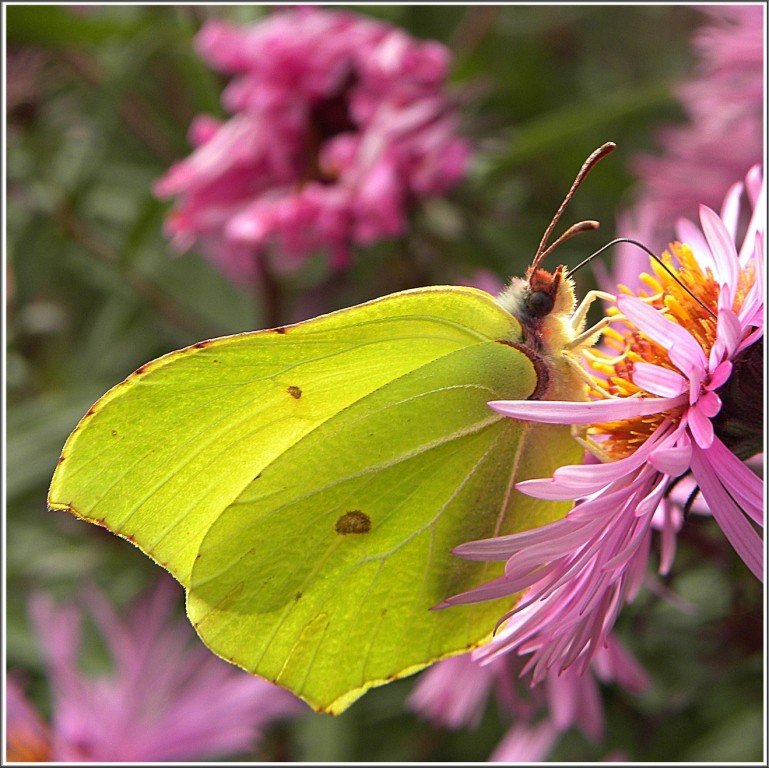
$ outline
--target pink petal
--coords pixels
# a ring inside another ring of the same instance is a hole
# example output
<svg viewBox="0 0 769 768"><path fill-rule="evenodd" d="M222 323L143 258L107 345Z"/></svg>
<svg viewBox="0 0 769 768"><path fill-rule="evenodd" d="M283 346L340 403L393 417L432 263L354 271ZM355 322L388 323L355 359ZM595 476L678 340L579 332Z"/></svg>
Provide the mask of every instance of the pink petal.
<svg viewBox="0 0 769 768"><path fill-rule="evenodd" d="M666 444L674 444L682 432L682 427L671 428L669 422L663 422L651 437L630 456L613 462L597 464L570 465L558 468L554 473L552 478L522 481L516 484L516 488L522 492L533 497L550 500L572 500L581 498L603 489L611 483L629 477L640 467L645 465L651 452Z"/></svg>
<svg viewBox="0 0 769 768"><path fill-rule="evenodd" d="M689 404L694 405L698 401L705 373L702 369L697 368L690 371L689 380Z"/></svg>
<svg viewBox="0 0 769 768"><path fill-rule="evenodd" d="M260 124L253 116L243 114L235 116L222 126L210 140L198 148L187 158L174 165L154 186L154 193L160 197L169 197L175 194L198 189L220 177L227 171L240 163L253 162L262 152L264 142Z"/></svg>
<svg viewBox="0 0 769 768"><path fill-rule="evenodd" d="M721 309L718 314L716 341L711 350L709 366L712 371L723 359L731 357L738 346L743 334L742 326L736 314L731 309Z"/></svg>
<svg viewBox="0 0 769 768"><path fill-rule="evenodd" d="M634 512L634 516L639 517L643 517L649 515L653 517L667 489L669 482L668 476L663 473L656 473L653 479L655 485L650 489L646 495L637 502ZM650 518L649 525L653 522Z"/></svg>
<svg viewBox="0 0 769 768"><path fill-rule="evenodd" d="M588 424L609 421L619 421L662 412L682 406L686 403L686 395L680 395L673 398L650 398L636 397L620 398L587 402L523 400L519 401L491 401L487 404L494 410L506 416L526 421L535 421L543 423L564 424Z"/></svg>
<svg viewBox="0 0 769 768"><path fill-rule="evenodd" d="M221 120L205 114L194 117L188 130L188 138L191 144L195 146L200 146L213 138L223 124Z"/></svg>
<svg viewBox="0 0 769 768"><path fill-rule="evenodd" d="M636 468L643 461L635 454L625 459L597 466L602 469L598 470L595 465L573 465L557 469L552 478L534 479L516 483L516 489L527 495L544 500L572 500L579 499L604 488L613 481L620 479Z"/></svg>
<svg viewBox="0 0 769 768"><path fill-rule="evenodd" d="M732 363L728 360L725 360L717 366L711 375L709 380L708 387L711 390L716 390L726 383L731 374L733 367Z"/></svg>
<svg viewBox="0 0 769 768"><path fill-rule="evenodd" d="M560 675L553 671L549 673L544 683L547 688L547 697L551 715L554 724L558 730L565 731L577 724L590 739L597 740L601 737L604 728L603 713L599 689L591 672L587 671L582 674L568 670Z"/></svg>
<svg viewBox="0 0 769 768"><path fill-rule="evenodd" d="M676 223L676 232L679 240L690 247L703 269L709 268L715 273L715 266L710 249L700 229L694 223L689 220L684 218L679 218Z"/></svg>
<svg viewBox="0 0 769 768"><path fill-rule="evenodd" d="M754 166L746 178L749 197L753 206L753 211L740 252L740 265L744 269L753 256L753 250L756 238L765 231L766 223L766 186L762 176L760 166ZM759 174L753 174L756 170Z"/></svg>
<svg viewBox="0 0 769 768"><path fill-rule="evenodd" d="M703 415L711 419L719 413L722 404L718 395L713 391L706 391L699 399L696 406L697 410Z"/></svg>
<svg viewBox="0 0 769 768"><path fill-rule="evenodd" d="M661 526L661 539L659 573L666 576L669 572L675 557L677 538L677 532L680 526L678 525L673 517L678 508L664 499L662 505L657 509L662 511L663 519Z"/></svg>
<svg viewBox="0 0 769 768"><path fill-rule="evenodd" d="M663 473L672 477L677 477L685 472L689 469L691 456L691 447L690 443L687 439L684 444L668 447L662 447L652 452L649 458L649 462L654 468Z"/></svg>
<svg viewBox="0 0 769 768"><path fill-rule="evenodd" d="M763 173L761 164L756 164L749 170L745 180L749 198L754 208L758 208L758 199L762 192L765 192L765 186L763 182Z"/></svg>
<svg viewBox="0 0 769 768"><path fill-rule="evenodd" d="M509 596L517 590L510 590L511 581L504 577L500 577L474 588L448 598L431 608L431 610L440 610L449 607L453 605L466 604L499 598Z"/></svg>
<svg viewBox="0 0 769 768"><path fill-rule="evenodd" d="M737 553L756 577L763 582L763 543L762 539L748 521L742 511L725 490L706 454L695 445L692 456L692 471L714 517Z"/></svg>
<svg viewBox="0 0 769 768"><path fill-rule="evenodd" d="M705 449L709 448L713 441L714 435L712 421L696 406L690 408L687 415L688 426L696 444Z"/></svg>
<svg viewBox="0 0 769 768"><path fill-rule="evenodd" d="M744 327L751 324L755 316L755 325L763 326L764 293L765 285L763 250L763 234L760 232L756 234L754 251L751 260L755 270L755 280L744 299L739 311L739 318Z"/></svg>
<svg viewBox="0 0 769 768"><path fill-rule="evenodd" d="M675 397L686 391L688 387L687 381L678 373L667 368L653 364L641 362L633 364L633 383L640 388L651 394L663 397Z"/></svg>
<svg viewBox="0 0 769 768"><path fill-rule="evenodd" d="M607 640L607 647L596 654L594 662L594 667L598 676L603 680L609 682L614 680L632 693L640 693L651 687L651 679L639 662L634 657L619 641L616 637L611 636Z"/></svg>
<svg viewBox="0 0 769 768"><path fill-rule="evenodd" d="M546 719L540 724L535 726L519 723L511 727L503 739L489 758L489 762L516 763L537 763L544 760L553 747L558 736L558 730Z"/></svg>
<svg viewBox="0 0 769 768"><path fill-rule="evenodd" d="M690 379L694 371L705 369L707 361L699 344L690 333L676 323L665 318L663 314L639 299L631 296L618 296L617 305L621 312L640 330L653 341L669 351L670 360Z"/></svg>
<svg viewBox="0 0 769 768"><path fill-rule="evenodd" d="M562 521L557 521L517 533L472 541L458 545L451 552L466 559L479 560L502 560L507 559L518 553L523 549L529 551L539 545L551 543L556 537L560 542L563 538Z"/></svg>
<svg viewBox="0 0 769 768"><path fill-rule="evenodd" d="M757 474L746 464L733 454L717 437L711 447L705 454L710 466L714 468L722 484L731 497L736 501L747 515L758 525L764 527L764 479Z"/></svg>
<svg viewBox="0 0 769 768"><path fill-rule="evenodd" d="M732 238L718 215L707 206L701 205L699 210L702 229L709 244L716 266L715 277L722 289L719 299L719 306L731 308L733 296L736 289L739 277L739 258Z"/></svg>
<svg viewBox="0 0 769 768"><path fill-rule="evenodd" d="M727 191L722 204L720 217L732 241L736 241L736 232L740 208L740 200L744 187L743 182L737 182Z"/></svg>
<svg viewBox="0 0 769 768"><path fill-rule="evenodd" d="M759 340L764 336L764 331L763 327L756 329L746 337L738 348L738 352L746 349L751 346ZM763 313L763 306L761 310Z"/></svg>
<svg viewBox="0 0 769 768"><path fill-rule="evenodd" d="M593 741L597 742L602 738L605 726L602 700L600 690L591 672L586 670L582 672L576 672L572 673L580 676L580 687L577 700L579 704L577 715L577 723L584 734Z"/></svg>
<svg viewBox="0 0 769 768"><path fill-rule="evenodd" d="M491 689L497 675L494 665L481 665L473 661L469 653L445 659L434 665L422 675L407 701L407 705L409 709L441 726L456 729L464 726L475 727L481 718Z"/></svg>

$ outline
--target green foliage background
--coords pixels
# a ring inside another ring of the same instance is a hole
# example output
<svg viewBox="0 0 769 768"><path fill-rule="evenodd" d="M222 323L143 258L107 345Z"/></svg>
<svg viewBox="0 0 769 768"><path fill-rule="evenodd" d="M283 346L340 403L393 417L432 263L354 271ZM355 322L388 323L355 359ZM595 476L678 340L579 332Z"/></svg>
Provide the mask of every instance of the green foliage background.
<svg viewBox="0 0 769 768"><path fill-rule="evenodd" d="M214 15L249 23L268 11L264 6L18 6L6 6L7 61L6 464L7 540L6 646L8 666L27 670L36 702L45 712L49 706L39 653L26 616L27 595L38 588L71 599L85 580L95 580L118 605L133 597L157 569L127 542L45 508L46 489L62 444L77 421L98 396L150 358L201 339L296 320L407 287L469 279L477 268L490 269L502 279L524 271L546 226L585 156L610 139L620 148L595 171L570 207L561 228L577 219L599 218L604 228L565 244L556 259L573 265L613 236L615 211L633 200L629 159L655 147L655 130L682 117L671 87L692 72L691 34L703 17L688 6L362 6L353 8L402 26L416 36L443 40L455 53L451 84L461 102L465 132L479 152L469 179L445 199L430 202L414 213L412 234L360 252L345 279L331 279L320 255L277 287L279 300L234 288L197 253L174 256L161 232L166 205L153 198L150 185L189 150L185 130L196 113L223 115L218 99L224 80L197 59L191 41L203 20ZM602 744L591 744L576 730L565 735L551 758L555 761L595 761L609 754L633 761L760 760L763 728L763 593L710 520L694 518L685 528L672 574L664 585L685 603L686 611L647 590L622 616L618 629L655 681L650 692L634 699L611 687L604 691L608 735ZM411 678L373 691L340 718L310 715L274 728L252 759L332 761L485 761L509 724L492 701L479 728L449 733L407 714L403 704L414 683ZM592 287L583 269L580 293Z"/></svg>

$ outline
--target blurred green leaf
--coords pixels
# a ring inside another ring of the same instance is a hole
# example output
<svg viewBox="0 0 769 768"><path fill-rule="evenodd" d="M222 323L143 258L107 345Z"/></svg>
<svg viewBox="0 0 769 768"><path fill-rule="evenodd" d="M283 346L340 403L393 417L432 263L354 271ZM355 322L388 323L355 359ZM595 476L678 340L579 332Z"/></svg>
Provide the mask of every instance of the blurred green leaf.
<svg viewBox="0 0 769 768"><path fill-rule="evenodd" d="M114 38L129 38L134 36L142 26L141 20L137 20L99 15L92 12L100 6L80 6L81 10L73 10L74 6L22 5L8 5L6 9L6 23L7 41L17 43L62 46L95 46L106 42Z"/></svg>
<svg viewBox="0 0 769 768"><path fill-rule="evenodd" d="M725 711L723 718L692 743L688 748L684 749L680 759L691 763L736 762L760 762L764 753L762 732L766 726L765 716L759 706L749 708L739 708L735 711Z"/></svg>
<svg viewBox="0 0 769 768"><path fill-rule="evenodd" d="M605 132L623 121L660 106L675 103L670 83L654 82L646 85L620 89L615 92L597 95L591 99L557 108L515 128L510 141L512 146L507 154L499 158L493 173L500 176L510 173L511 169L532 158L562 146L575 138L592 137L593 143L598 136L598 146L605 141L614 140L615 136L606 136Z"/></svg>

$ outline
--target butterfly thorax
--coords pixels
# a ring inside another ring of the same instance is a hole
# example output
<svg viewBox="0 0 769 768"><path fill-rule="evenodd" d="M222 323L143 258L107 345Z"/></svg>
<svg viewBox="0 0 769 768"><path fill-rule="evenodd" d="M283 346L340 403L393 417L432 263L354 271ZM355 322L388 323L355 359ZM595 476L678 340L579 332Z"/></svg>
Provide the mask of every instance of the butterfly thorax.
<svg viewBox="0 0 769 768"><path fill-rule="evenodd" d="M570 345L584 328L573 326L571 320L576 304L573 281L564 275L564 268L560 266L552 273L542 269L534 270L524 278L513 278L508 286L497 299L498 303L517 319L521 327L521 345L540 358L547 365L551 382L544 399L559 399L577 400L586 399L587 394L584 382L575 371L575 365L579 365L577 351Z"/></svg>

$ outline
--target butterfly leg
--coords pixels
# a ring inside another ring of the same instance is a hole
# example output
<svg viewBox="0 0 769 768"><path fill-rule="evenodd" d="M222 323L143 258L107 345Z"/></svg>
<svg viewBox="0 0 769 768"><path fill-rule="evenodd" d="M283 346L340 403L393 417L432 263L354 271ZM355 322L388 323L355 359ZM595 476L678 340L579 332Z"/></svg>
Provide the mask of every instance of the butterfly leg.
<svg viewBox="0 0 769 768"><path fill-rule="evenodd" d="M571 317L570 322L572 328L578 334L564 347L569 350L578 349L583 346L590 346L595 343L602 330L615 320L620 319L619 315L611 317L605 317L588 329L583 330L587 314L592 303L598 298L610 301L616 301L616 296L600 290L591 290L584 297Z"/></svg>
<svg viewBox="0 0 769 768"><path fill-rule="evenodd" d="M599 443L596 442L587 434L585 425L573 425L571 429L572 438L588 452L596 458L603 464L612 460L609 454L602 449Z"/></svg>
<svg viewBox="0 0 769 768"><path fill-rule="evenodd" d="M594 301L601 299L612 302L616 302L616 296L600 290L590 290L583 298L572 315L570 321L572 329L578 332L583 330L587 314ZM586 333L589 335L593 332L591 330ZM580 336L584 335L580 332Z"/></svg>
<svg viewBox="0 0 769 768"><path fill-rule="evenodd" d="M577 375L588 387L591 390L599 392L603 397L610 398L618 397L609 392L592 376L587 372L578 358L568 353L564 353L563 358L574 371Z"/></svg>
<svg viewBox="0 0 769 768"><path fill-rule="evenodd" d="M600 290L592 290L587 293L571 316L570 325L577 335L564 346L564 358L581 380L591 389L598 392L605 397L617 397L610 393L592 376L585 369L576 354L583 352L589 354L589 347L596 343L603 330L613 321L624 319L623 315L605 316L588 329L583 330L587 314L592 303L599 298L609 301L616 301L616 296Z"/></svg>

